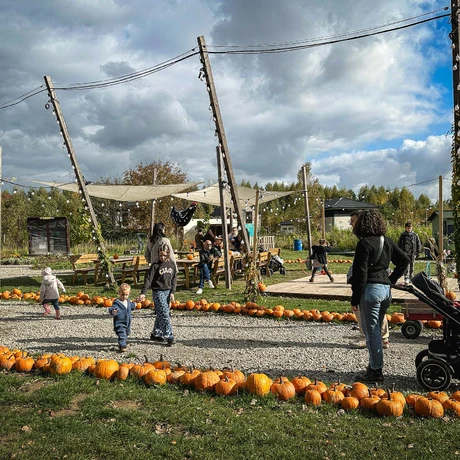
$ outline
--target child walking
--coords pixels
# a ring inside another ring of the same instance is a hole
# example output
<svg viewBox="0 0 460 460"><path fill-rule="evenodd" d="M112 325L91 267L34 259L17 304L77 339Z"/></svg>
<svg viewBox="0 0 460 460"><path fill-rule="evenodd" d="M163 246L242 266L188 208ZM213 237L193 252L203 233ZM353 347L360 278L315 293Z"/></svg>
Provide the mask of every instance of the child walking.
<svg viewBox="0 0 460 460"><path fill-rule="evenodd" d="M319 269L323 269L329 278L331 282L334 282L334 279L328 269L327 264L327 254L330 250L329 244L326 239L321 238L319 241L319 245L312 245L312 273L311 277L309 281L314 282L315 273Z"/></svg>
<svg viewBox="0 0 460 460"><path fill-rule="evenodd" d="M114 330L118 337L118 345L119 347L118 352L125 352L127 347L127 338L130 334L132 319L132 312L135 308L135 303L129 300L130 292L130 284L124 283L120 285L118 293L118 298L114 300L112 307L109 308L109 313L113 316Z"/></svg>
<svg viewBox="0 0 460 460"><path fill-rule="evenodd" d="M55 312L55 319L60 321L61 317L60 315L59 298L59 290L61 290L64 294L66 291L61 281L57 277L53 275L50 267L46 267L41 273L43 280L40 289L40 294L39 301L42 303L44 310L43 316L48 316L50 313L50 304L52 304L54 308Z"/></svg>
<svg viewBox="0 0 460 460"><path fill-rule="evenodd" d="M145 300L145 294L148 289L152 289L155 312L156 316L152 333L149 338L154 341L161 342L167 341L167 346L171 346L175 343L172 328L170 317L170 301L174 299L174 295L176 288L176 282L177 268L175 262L170 259L170 251L168 245L162 243L159 247L157 258L152 264L145 277L144 284L139 297L139 301Z"/></svg>

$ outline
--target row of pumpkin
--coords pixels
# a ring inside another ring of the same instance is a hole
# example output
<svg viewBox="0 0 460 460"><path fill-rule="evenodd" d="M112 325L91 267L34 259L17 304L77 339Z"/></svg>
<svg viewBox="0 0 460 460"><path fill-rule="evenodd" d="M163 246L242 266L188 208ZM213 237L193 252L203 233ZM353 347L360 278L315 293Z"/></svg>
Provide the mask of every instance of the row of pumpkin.
<svg viewBox="0 0 460 460"><path fill-rule="evenodd" d="M185 302L177 300L171 302L171 309L182 310L188 310L208 312L221 312L231 314L245 314L258 317L269 316L276 318L282 318L313 321L330 322L334 321L357 322L356 314L350 312L341 314L343 313L324 311L320 311L316 309L306 310L285 308L283 305L277 305L272 308L260 305L254 302L246 302L244 305L234 301L227 304L221 304L217 302L209 302L205 299L194 301L190 299ZM91 305L105 307L111 307L114 301L114 297L96 296L91 297L82 291L73 296L69 296L62 294L59 299L59 304L69 303L75 305ZM20 289L16 288L11 292L7 290L0 294L0 298L8 300L12 299L21 300L39 301L39 293L22 293ZM405 317L403 313L397 312L386 315L388 321L395 325L399 325L405 322ZM434 329L442 328L442 321L436 320L423 320L424 325ZM144 301L136 303L136 309L149 308L153 308L154 305L152 300L146 299Z"/></svg>
<svg viewBox="0 0 460 460"><path fill-rule="evenodd" d="M13 350L0 346L0 368L22 372L40 371L55 376L67 374L73 371L89 374L101 379L123 381L131 377L144 382L148 386L171 384L176 384L202 392L214 393L223 396L231 396L243 391L262 397L272 393L279 401L285 401L300 397L307 405L318 406L324 403L336 405L346 411L359 409L374 412L380 416L401 416L408 405L411 409L408 413L415 413L420 416L435 418L439 418L448 413L456 417L460 417L460 390L449 396L446 392L438 391L429 392L426 396L412 393L405 396L393 388L386 390L377 387L371 388L363 383L357 382L347 385L338 381L329 386L316 379L312 381L306 376L298 376L291 379L281 376L273 380L264 373L252 373L247 376L240 370L231 369L217 370L207 370L191 369L178 365L174 367L160 355L159 360L151 362L147 360L142 364L126 363L119 364L116 360L103 359L96 361L91 357L66 356L62 354L45 354L35 358L20 350Z"/></svg>

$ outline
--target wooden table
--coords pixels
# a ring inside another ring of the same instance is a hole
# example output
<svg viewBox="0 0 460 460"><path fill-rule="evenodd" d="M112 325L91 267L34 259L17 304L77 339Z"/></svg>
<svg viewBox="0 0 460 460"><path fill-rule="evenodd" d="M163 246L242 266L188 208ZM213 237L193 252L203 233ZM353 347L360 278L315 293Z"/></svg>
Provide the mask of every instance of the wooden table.
<svg viewBox="0 0 460 460"><path fill-rule="evenodd" d="M109 258L109 262L113 263L114 265L121 264L122 264L122 270L124 270L126 266L126 264L133 261L133 259L137 256L122 256L124 257L115 258L111 257ZM100 265L100 261L101 260L97 259L93 261L95 265L94 285L95 284L96 285L99 280L100 277L104 274L101 266Z"/></svg>
<svg viewBox="0 0 460 460"><path fill-rule="evenodd" d="M199 259L195 258L190 260L186 258L181 258L183 259L176 259L176 263L178 267L178 268L182 268L184 269L185 277L185 285L186 289L190 289L190 270L195 268L199 263Z"/></svg>
<svg viewBox="0 0 460 460"><path fill-rule="evenodd" d="M174 254L180 256L186 256L188 254L193 254L193 251L187 250L174 250Z"/></svg>

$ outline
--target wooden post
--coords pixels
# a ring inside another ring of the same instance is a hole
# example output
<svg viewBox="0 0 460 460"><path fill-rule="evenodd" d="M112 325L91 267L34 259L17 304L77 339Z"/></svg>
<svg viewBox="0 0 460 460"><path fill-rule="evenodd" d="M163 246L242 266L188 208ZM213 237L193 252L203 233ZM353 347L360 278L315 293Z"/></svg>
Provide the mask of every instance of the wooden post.
<svg viewBox="0 0 460 460"><path fill-rule="evenodd" d="M85 179L79 167L75 153L61 108L54 89L50 76L44 77L48 91L48 95L56 116L64 142L74 170L78 186L89 212L93 227L93 231L95 235L95 240L98 246L98 255L102 265L108 275L109 280L107 284L115 286L116 284L110 264L106 256L106 250L103 238L100 232L98 222L92 204L90 196L87 191Z"/></svg>
<svg viewBox="0 0 460 460"><path fill-rule="evenodd" d="M0 144L0 259L2 253L1 249L3 241L2 222L1 218L2 200L2 193L3 189L2 186L3 182L2 169L2 147Z"/></svg>
<svg viewBox="0 0 460 460"><path fill-rule="evenodd" d="M322 238L325 239L326 230L325 229L325 202L323 198L322 205Z"/></svg>
<svg viewBox="0 0 460 460"><path fill-rule="evenodd" d="M245 226L241 204L239 200L237 186L235 180L224 128L219 105L216 91L212 74L209 56L206 51L206 45L204 36L197 37L200 53L200 59L203 66L201 70L205 78L214 120L216 127L216 133L218 137L224 165L232 199L234 208L236 212L238 221L241 227L239 232L245 243L244 247L246 252L249 247L249 239L247 230Z"/></svg>
<svg viewBox="0 0 460 460"><path fill-rule="evenodd" d="M222 161L222 156L220 147L216 146L218 176L218 178L221 211L222 230L224 264L225 274L226 288L231 290L232 283L230 261L229 262L228 233L226 211L226 206L224 192Z"/></svg>
<svg viewBox="0 0 460 460"><path fill-rule="evenodd" d="M256 193L254 211L255 215L254 216L254 228L253 247L253 251L252 253L253 255L252 259L253 269L255 273L257 269L257 252L258 254L257 248L258 240L257 236L258 228L258 224L259 202L259 191L257 188Z"/></svg>
<svg viewBox="0 0 460 460"><path fill-rule="evenodd" d="M152 199L151 208L150 227L150 231L149 236L150 238L153 233L153 230L155 222L155 199ZM157 175L157 168L154 168L153 173L153 179L152 184L155 185L156 185Z"/></svg>
<svg viewBox="0 0 460 460"><path fill-rule="evenodd" d="M311 226L309 206L308 195L308 189L307 180L306 167L305 164L302 168L303 180L304 190L303 195L304 193L304 201L306 221L307 227L308 249L308 256L312 255L311 254L312 241L311 240Z"/></svg>
<svg viewBox="0 0 460 460"><path fill-rule="evenodd" d="M442 262L443 259L443 240L444 236L443 207L443 179L441 175L439 177L439 236L438 243L439 257Z"/></svg>

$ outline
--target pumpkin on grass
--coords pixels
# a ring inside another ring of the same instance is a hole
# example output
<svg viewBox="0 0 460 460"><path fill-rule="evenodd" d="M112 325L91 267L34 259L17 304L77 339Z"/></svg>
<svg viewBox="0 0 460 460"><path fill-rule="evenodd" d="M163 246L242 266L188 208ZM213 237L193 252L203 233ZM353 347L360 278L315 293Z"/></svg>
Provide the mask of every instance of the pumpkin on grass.
<svg viewBox="0 0 460 460"><path fill-rule="evenodd" d="M271 385L270 390L277 398L282 401L286 401L292 398L296 395L296 390L294 386L287 378L281 376Z"/></svg>
<svg viewBox="0 0 460 460"><path fill-rule="evenodd" d="M307 405L321 405L322 401L321 393L318 390L314 389L309 389L307 388L305 392L304 400Z"/></svg>
<svg viewBox="0 0 460 460"><path fill-rule="evenodd" d="M388 390L387 399L380 399L375 406L377 411L378 415L383 416L391 416L398 417L402 415L403 411L403 407L400 401L390 399L390 390Z"/></svg>
<svg viewBox="0 0 460 460"><path fill-rule="evenodd" d="M218 382L215 386L215 393L219 395L224 396L232 395L236 393L238 389L238 385L236 381L226 376Z"/></svg>
<svg viewBox="0 0 460 460"><path fill-rule="evenodd" d="M270 386L271 388L272 381L266 374L260 373L252 373L247 377L246 384L246 388L249 393L255 394L259 396L263 396L267 395L270 391Z"/></svg>
<svg viewBox="0 0 460 460"><path fill-rule="evenodd" d="M216 385L220 380L219 375L214 371L205 371L196 376L194 382L194 386L197 391L213 391Z"/></svg>
<svg viewBox="0 0 460 460"><path fill-rule="evenodd" d="M119 369L119 365L117 361L113 360L101 360L97 362L94 371L94 375L98 378L109 380L115 377Z"/></svg>
<svg viewBox="0 0 460 460"><path fill-rule="evenodd" d="M444 409L442 404L437 400L431 398L421 397L416 400L415 405L415 410L417 414L424 417L433 418L441 418L444 414Z"/></svg>

